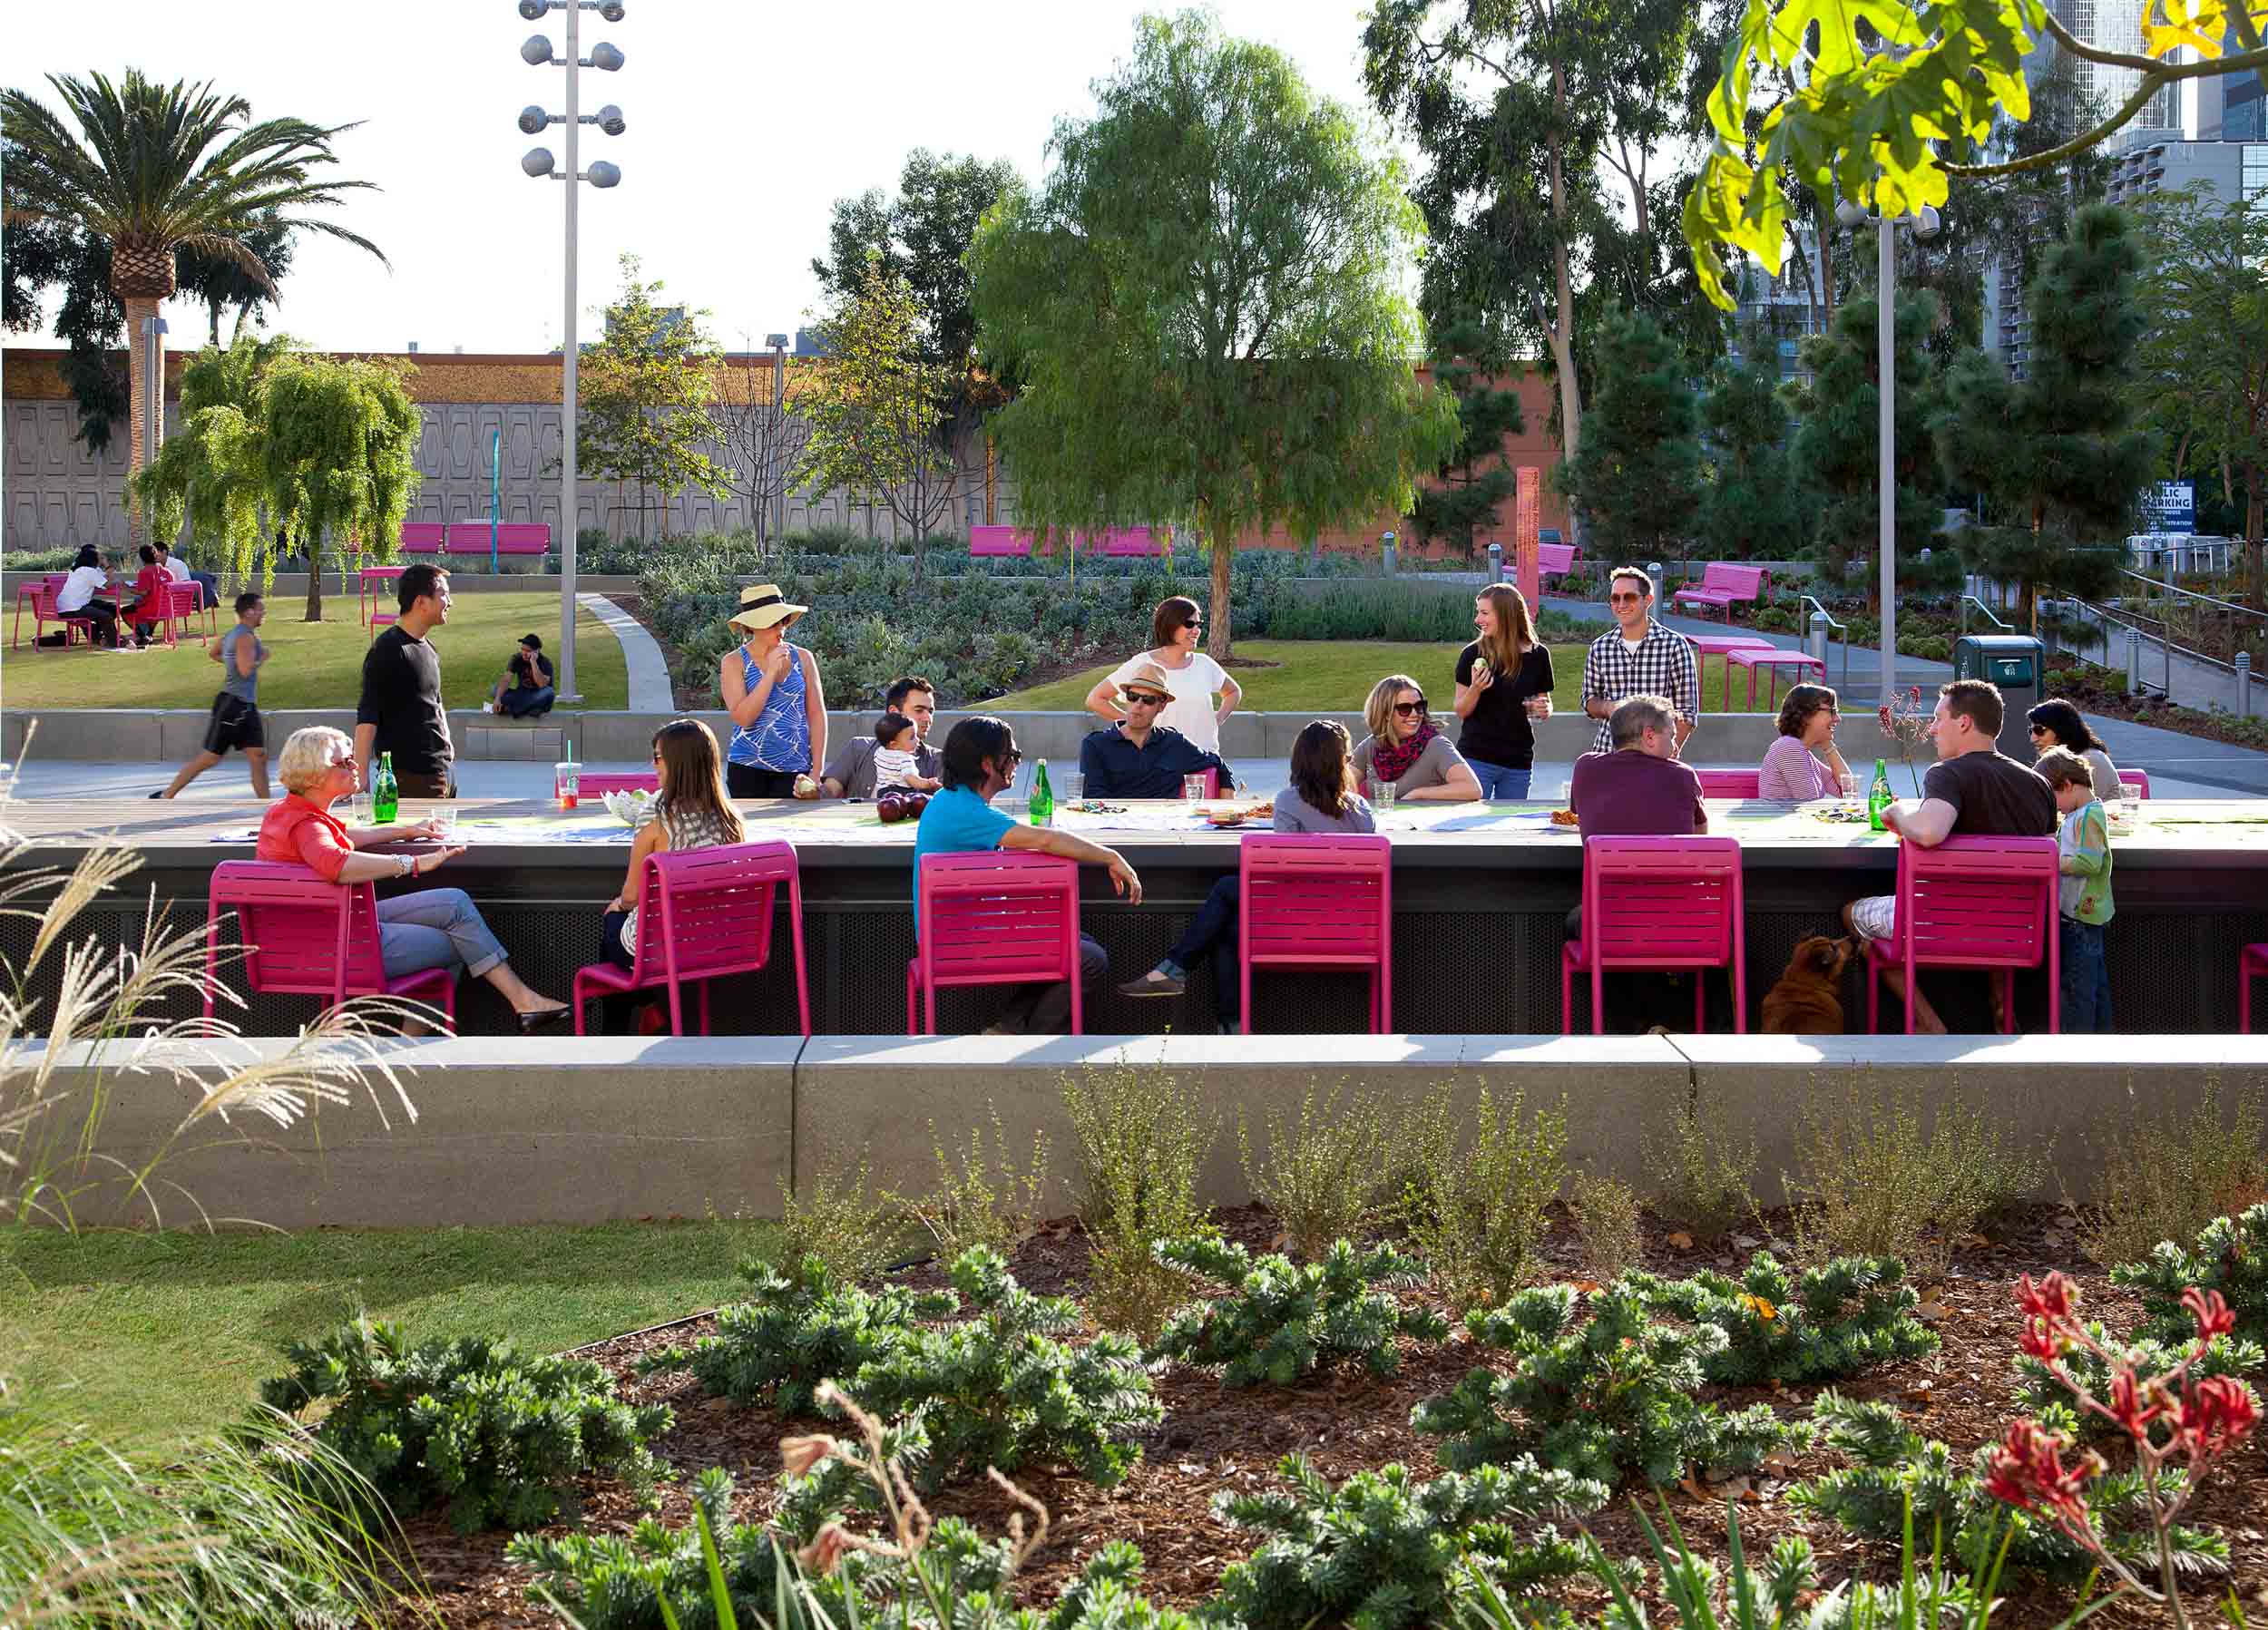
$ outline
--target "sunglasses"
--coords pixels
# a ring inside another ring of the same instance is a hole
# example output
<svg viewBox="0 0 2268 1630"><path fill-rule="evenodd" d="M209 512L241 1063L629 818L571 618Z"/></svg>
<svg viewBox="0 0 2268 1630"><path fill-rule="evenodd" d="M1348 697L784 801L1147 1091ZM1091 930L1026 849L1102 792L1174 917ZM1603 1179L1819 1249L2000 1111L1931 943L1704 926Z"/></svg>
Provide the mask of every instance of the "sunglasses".
<svg viewBox="0 0 2268 1630"><path fill-rule="evenodd" d="M1642 600L1646 596L1636 592L1614 592L1609 595L1610 603L1634 603Z"/></svg>
<svg viewBox="0 0 2268 1630"><path fill-rule="evenodd" d="M1166 706L1169 698L1147 693L1135 693L1129 692L1126 698L1128 706L1142 705L1153 708Z"/></svg>
<svg viewBox="0 0 2268 1630"><path fill-rule="evenodd" d="M2036 737L2046 733L2047 727L2037 724L2028 726L2028 734Z"/></svg>
<svg viewBox="0 0 2268 1630"><path fill-rule="evenodd" d="M1414 703L1396 702L1392 706L1395 714L1402 717L1424 716L1429 712L1429 703L1422 699Z"/></svg>

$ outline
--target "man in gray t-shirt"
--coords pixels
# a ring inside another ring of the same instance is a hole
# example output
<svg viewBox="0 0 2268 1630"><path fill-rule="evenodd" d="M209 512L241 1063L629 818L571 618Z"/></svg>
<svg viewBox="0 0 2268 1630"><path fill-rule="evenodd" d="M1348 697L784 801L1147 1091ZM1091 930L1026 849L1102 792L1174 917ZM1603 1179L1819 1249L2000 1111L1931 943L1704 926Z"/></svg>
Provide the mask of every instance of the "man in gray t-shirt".
<svg viewBox="0 0 2268 1630"><path fill-rule="evenodd" d="M181 769L167 789L151 794L152 798L172 798L199 775L219 764L230 747L239 748L246 755L254 795L264 800L269 796L263 726L257 705L258 674L269 653L256 632L264 620L264 601L259 592L246 591L236 600L237 623L208 648L208 654L224 669L221 688L214 701L200 752Z"/></svg>
<svg viewBox="0 0 2268 1630"><path fill-rule="evenodd" d="M875 756L878 745L871 732L853 733L842 746L810 792L797 796L871 801L876 795ZM885 693L885 711L902 714L916 727L912 747L916 775L934 780L941 776L942 759L926 740L937 712L934 689L929 681L915 675L894 679ZM899 745L907 745L902 737Z"/></svg>

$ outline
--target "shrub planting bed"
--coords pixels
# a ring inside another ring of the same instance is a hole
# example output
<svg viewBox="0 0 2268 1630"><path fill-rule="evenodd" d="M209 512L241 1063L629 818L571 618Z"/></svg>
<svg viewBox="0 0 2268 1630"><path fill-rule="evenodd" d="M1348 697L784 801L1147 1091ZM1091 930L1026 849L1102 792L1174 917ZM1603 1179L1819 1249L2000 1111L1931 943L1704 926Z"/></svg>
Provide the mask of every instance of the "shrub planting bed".
<svg viewBox="0 0 2268 1630"><path fill-rule="evenodd" d="M1131 1589L1165 1610L1229 1612L1249 1626L1346 1623L1382 1584L1364 1623L1449 1623L1464 1576L1443 1561L1439 1536L1460 1533L1459 1555L1485 1557L1508 1594L1561 1604L1588 1626L1608 1610L1607 1589L1577 1566L1584 1529L1617 1561L1648 1553L1634 1501L1661 1521L1645 1477L1623 1468L1609 1495L1590 1480L1618 1459L1592 1454L1602 1421L1572 1452L1590 1469L1551 1467L1548 1436L1509 1413L1508 1455L1478 1452L1476 1437L1430 1435L1412 1423L1481 1367L1501 1380L1515 1371L1502 1341L1430 1340L1448 1309L1392 1262L1328 1294L1305 1294L1263 1254L1285 1244L1278 1219L1259 1205L1214 1215L1221 1237L1250 1254L1201 1252L1208 1275L1190 1294L1255 1296L1246 1333L1283 1348L1285 1320L1325 1323L1383 1293L1416 1315L1395 1324L1372 1304L1280 1386L1248 1365L1229 1386L1219 1365L1239 1326L1225 1313L1201 1345L1183 1336L1168 1344L1215 1360L1208 1369L1152 1356L1149 1391L1091 1406L1136 1457L1098 1481L1044 1452L1026 1456L1014 1479L1050 1514L1045 1540L1002 1590L1043 1615L1082 1579L1127 1573L1126 1544L1142 1558ZM1910 1285L1879 1263L1806 1280L1751 1260L1791 1234L1782 1214L1750 1221L1714 1245L1647 1220L1631 1291L1618 1301L1583 1275L1583 1241L1557 1207L1535 1266L1546 1299L1634 1319L1637 1303L1683 1332L1647 1361L1688 1370L1676 1388L1737 1443L1721 1466L1690 1463L1659 1493L1696 1553L1725 1561L1731 1509L1754 1567L1784 1541L1807 1541L1820 1598L1845 1580L1895 1581L1901 1548L1881 1503L1899 1477L1868 1470L1859 1443L1891 1422L1925 1443L1901 1442L1894 1464L1914 1466L1924 1562L1936 1508L1955 1527L1982 1512L2007 1528L2006 1508L1978 1492L1946 1491L2026 1409L2016 1359L2026 1320L2013 1292L2020 1276L2061 1272L2081 1289L2086 1314L2123 1337L2164 1310L2162 1287L2119 1284L2079 1253L2079 1218L2036 1206L1959 1243L1942 1276ZM651 1444L670 1477L649 1507L631 1483L592 1474L577 1479L580 1523L553 1523L517 1554L559 1557L572 1534L630 1536L648 1517L689 1538L696 1480L715 1467L734 1479L716 1510L744 1525L782 1516L781 1444L846 1425L706 1392L693 1370L650 1362L718 1332L704 1316L585 1349L632 1408L672 1410L675 1424ZM2256 1615L2268 1565L2268 1469L2257 1438L2221 1461L2181 1519L2228 1559L2192 1574L2185 1600L2198 1623L2234 1594ZM560 1622L527 1593L537 1574L507 1558L508 1532L458 1536L440 1511L406 1525L445 1623L489 1630ZM2028 1528L2012 1547L1994 1625L2050 1626L2072 1611L2080 1577L2058 1536ZM935 1517L965 1518L984 1546L941 1521L934 1545L967 1543L968 1577L987 1577L1019 1506L996 1485L956 1474L928 1502ZM1090 1245L1068 1217L1032 1229L1007 1260L1019 1295L1085 1297ZM923 1295L899 1303L934 1313L972 1275L932 1260L876 1281ZM1811 1322L1836 1373L1772 1357L1781 1320ZM2164 1610L2129 1598L2094 1616L2101 1625L2165 1624ZM1612 1397L1625 1346L1593 1341L1592 1372ZM661 1622L624 1599L591 1624ZM1651 1567L1638 1593L1659 1624L1667 1599ZM1355 1350L1383 1334L1395 1348L1385 1372ZM871 1535L885 1525L851 1505L845 1525ZM1833 1327L1833 1291L1846 1292L1851 1330ZM1701 1371L1760 1377L1748 1385L1696 1380ZM1061 1336L1075 1351L1096 1336L1091 1322ZM2131 1457L2096 1434L2115 1471ZM1785 1313L1755 1286L1789 1293ZM2251 1320L2249 1283L2233 1299ZM1667 1287L1713 1273L1686 1293ZM1645 1442L1659 1459L1659 1420Z"/></svg>

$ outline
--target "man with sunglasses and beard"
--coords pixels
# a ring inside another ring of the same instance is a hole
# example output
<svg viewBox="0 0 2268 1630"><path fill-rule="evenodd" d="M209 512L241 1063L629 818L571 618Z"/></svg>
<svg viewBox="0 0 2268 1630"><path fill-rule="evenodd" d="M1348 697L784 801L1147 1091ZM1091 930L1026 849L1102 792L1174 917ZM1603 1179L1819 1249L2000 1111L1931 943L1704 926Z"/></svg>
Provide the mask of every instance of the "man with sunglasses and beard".
<svg viewBox="0 0 2268 1630"><path fill-rule="evenodd" d="M1119 725L1090 733L1081 746L1080 768L1084 798L1178 799L1182 795L1184 776L1214 770L1224 793L1235 784L1232 767L1217 754L1200 748L1179 731L1158 722L1161 711L1174 700L1166 675L1155 663L1144 663L1119 687L1119 700L1127 716Z"/></svg>
<svg viewBox="0 0 2268 1630"><path fill-rule="evenodd" d="M1699 667L1694 649L1684 638L1651 620L1653 584L1643 570L1628 566L1614 570L1609 581L1609 608L1618 626L1593 640L1587 652L1582 688L1584 709L1598 723L1591 751L1602 754L1614 750L1608 720L1622 699L1638 695L1667 698L1675 714L1673 755L1679 754L1695 727L1700 707Z"/></svg>

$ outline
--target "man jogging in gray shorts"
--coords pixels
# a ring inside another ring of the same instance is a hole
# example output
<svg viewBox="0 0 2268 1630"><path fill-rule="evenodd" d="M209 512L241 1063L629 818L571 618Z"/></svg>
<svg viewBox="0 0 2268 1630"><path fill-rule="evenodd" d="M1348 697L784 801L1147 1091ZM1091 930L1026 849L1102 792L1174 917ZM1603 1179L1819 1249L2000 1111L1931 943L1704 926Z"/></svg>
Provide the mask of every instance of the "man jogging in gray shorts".
<svg viewBox="0 0 2268 1630"><path fill-rule="evenodd" d="M239 622L208 648L208 654L224 668L223 686L215 698L200 754L182 767L168 788L151 795L151 798L174 798L194 777L220 763L225 753L234 747L246 754L254 795L263 800L270 797L263 725L257 705L258 673L269 653L256 633L264 617L264 601L258 592L245 591L234 602Z"/></svg>

